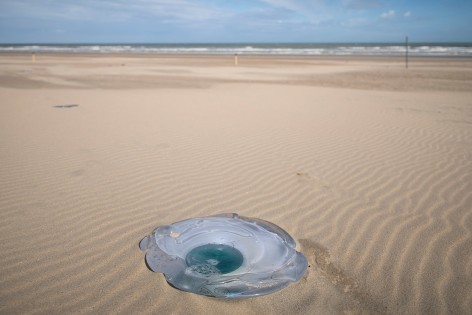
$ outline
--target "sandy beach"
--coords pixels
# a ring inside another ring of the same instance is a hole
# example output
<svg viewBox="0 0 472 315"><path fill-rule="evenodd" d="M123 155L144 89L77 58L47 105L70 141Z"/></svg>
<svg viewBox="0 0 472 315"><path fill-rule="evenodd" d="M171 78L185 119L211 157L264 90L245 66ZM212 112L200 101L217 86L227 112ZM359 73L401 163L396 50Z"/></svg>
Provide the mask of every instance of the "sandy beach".
<svg viewBox="0 0 472 315"><path fill-rule="evenodd" d="M189 56L121 54L39 54L33 63L31 54L2 53L0 57L0 314L430 314L472 314L472 58L412 58L407 70L401 58L240 56L236 66L233 56ZM271 295L243 300L216 299L179 291L168 285L162 274L149 271L137 243L156 227L188 218L233 212L270 221L284 228L297 242L297 249L307 257L310 267L301 281Z"/></svg>

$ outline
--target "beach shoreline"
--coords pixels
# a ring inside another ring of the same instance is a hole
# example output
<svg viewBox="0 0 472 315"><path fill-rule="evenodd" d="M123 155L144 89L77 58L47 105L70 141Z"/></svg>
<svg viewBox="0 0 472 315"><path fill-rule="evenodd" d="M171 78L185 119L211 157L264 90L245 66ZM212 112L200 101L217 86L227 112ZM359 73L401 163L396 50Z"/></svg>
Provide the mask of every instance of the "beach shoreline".
<svg viewBox="0 0 472 315"><path fill-rule="evenodd" d="M123 57L150 58L198 58L232 58L236 55L239 57L251 59L293 59L336 60L340 59L355 60L395 60L404 61L406 53L402 52L388 55L350 54L281 54L253 53L249 54L241 53L166 53L144 52L62 52L40 51L30 50L32 51L0 51L0 56L8 57L31 56L34 52L37 56L56 57L100 57L98 58ZM408 58L421 60L425 59L440 60L453 60L457 59L462 60L472 59L472 55L468 54L449 54L439 55L417 54L409 54Z"/></svg>
<svg viewBox="0 0 472 315"><path fill-rule="evenodd" d="M73 87L117 89L153 88L191 86L209 86L226 83L252 83L335 87L362 89L406 90L435 90L468 91L472 90L470 69L472 65L472 59L452 58L421 58L410 60L407 65L404 58L353 56L339 57L273 56L236 56L222 55L184 55L90 54L72 54L50 53L32 54L0 54L0 63L4 69L0 74L0 80L6 86L26 88L48 87L63 88ZM14 72L15 67L20 65L24 68Z"/></svg>

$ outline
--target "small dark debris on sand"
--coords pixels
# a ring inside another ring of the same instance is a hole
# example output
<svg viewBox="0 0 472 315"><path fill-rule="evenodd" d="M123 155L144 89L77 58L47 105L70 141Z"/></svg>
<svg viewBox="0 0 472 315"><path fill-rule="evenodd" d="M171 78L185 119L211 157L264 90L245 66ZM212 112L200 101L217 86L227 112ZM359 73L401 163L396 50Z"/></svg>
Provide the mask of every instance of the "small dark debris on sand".
<svg viewBox="0 0 472 315"><path fill-rule="evenodd" d="M69 104L65 105L56 105L52 107L61 108L68 108L77 107L80 105L76 104Z"/></svg>

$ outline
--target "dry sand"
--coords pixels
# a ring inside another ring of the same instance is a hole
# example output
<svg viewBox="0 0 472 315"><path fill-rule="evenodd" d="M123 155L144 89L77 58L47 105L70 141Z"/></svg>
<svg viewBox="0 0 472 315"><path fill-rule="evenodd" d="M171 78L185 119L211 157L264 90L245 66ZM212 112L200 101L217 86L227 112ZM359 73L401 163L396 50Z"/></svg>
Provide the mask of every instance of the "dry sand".
<svg viewBox="0 0 472 315"><path fill-rule="evenodd" d="M132 313L175 314L472 314L472 59L413 59L407 71L400 59L240 57L236 67L231 56L40 55L34 64L29 55L1 54L0 65L0 314ZM244 300L221 300L178 291L167 284L163 276L147 269L137 243L155 227L191 217L229 212L265 219L283 227L298 241L298 247L307 257L311 266L302 281L272 295Z"/></svg>

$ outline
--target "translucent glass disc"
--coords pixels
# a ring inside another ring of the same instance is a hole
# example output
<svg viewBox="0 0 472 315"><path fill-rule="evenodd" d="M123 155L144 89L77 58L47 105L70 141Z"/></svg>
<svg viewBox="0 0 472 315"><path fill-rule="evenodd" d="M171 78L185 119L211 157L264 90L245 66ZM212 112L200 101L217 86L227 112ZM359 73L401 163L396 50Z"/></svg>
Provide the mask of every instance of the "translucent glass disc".
<svg viewBox="0 0 472 315"><path fill-rule="evenodd" d="M146 252L146 262L150 269L164 274L168 282L178 289L208 296L230 298L237 298L257 296L271 293L281 289L301 278L307 269L307 261L305 257L294 249L296 243L288 233L276 225L260 219L244 217L232 214L221 215L189 219L156 228L151 235L144 238L140 244L140 248Z"/></svg>

